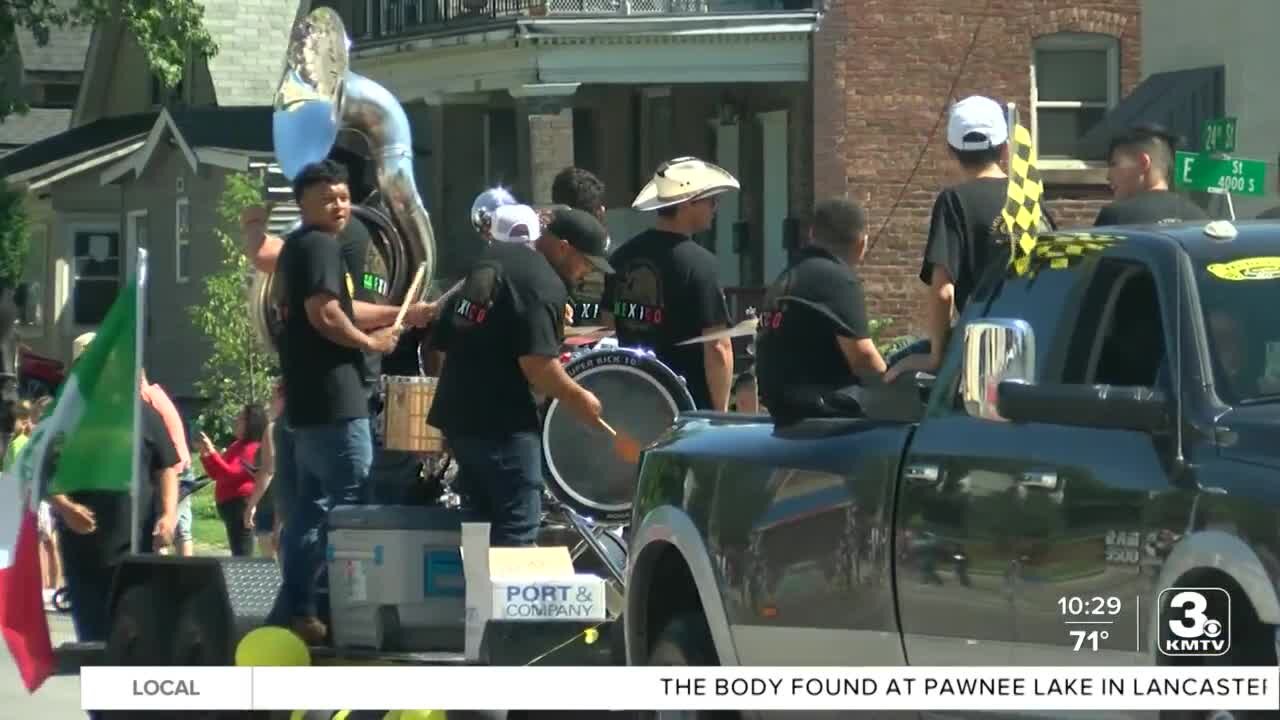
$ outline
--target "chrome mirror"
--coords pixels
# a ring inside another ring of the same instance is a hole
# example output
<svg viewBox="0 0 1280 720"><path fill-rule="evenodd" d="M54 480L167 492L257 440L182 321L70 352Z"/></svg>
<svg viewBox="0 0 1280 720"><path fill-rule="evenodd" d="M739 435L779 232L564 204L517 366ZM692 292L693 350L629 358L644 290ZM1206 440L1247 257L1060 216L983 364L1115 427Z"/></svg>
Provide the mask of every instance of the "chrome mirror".
<svg viewBox="0 0 1280 720"><path fill-rule="evenodd" d="M988 420L1007 421L998 411L998 387L1001 382L1011 380L1035 382L1035 347L1034 334L1028 323L1019 319L989 319L971 323L965 328L961 391L965 409L971 416Z"/></svg>

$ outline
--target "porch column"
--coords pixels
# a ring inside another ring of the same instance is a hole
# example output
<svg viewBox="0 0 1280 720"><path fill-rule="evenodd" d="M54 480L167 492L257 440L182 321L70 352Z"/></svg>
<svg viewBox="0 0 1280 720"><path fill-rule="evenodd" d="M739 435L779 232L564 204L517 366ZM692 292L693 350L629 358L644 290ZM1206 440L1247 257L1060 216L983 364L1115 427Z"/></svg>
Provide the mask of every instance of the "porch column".
<svg viewBox="0 0 1280 720"><path fill-rule="evenodd" d="M549 204L551 200L551 186L557 172L574 163L572 99L580 83L525 84L508 90L516 102L517 114L520 187L521 194L535 204Z"/></svg>

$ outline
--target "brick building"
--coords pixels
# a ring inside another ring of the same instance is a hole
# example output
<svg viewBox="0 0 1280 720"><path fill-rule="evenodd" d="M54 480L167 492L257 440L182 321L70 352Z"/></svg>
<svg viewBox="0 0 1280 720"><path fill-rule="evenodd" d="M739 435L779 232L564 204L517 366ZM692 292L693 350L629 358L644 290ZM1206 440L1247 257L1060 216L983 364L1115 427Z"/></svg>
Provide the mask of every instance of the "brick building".
<svg viewBox="0 0 1280 720"><path fill-rule="evenodd" d="M530 202L547 202L552 175L572 163L596 172L609 185L609 225L615 241L624 241L653 220L629 210L630 201L661 160L695 154L720 163L740 177L742 192L725 195L715 228L700 240L716 253L735 311L742 312L785 264L816 197L848 193L868 207L876 231L884 224L865 270L873 316L894 318L902 330L915 325L920 286L916 276L931 204L950 166L941 131L949 99L978 92L1016 103L1041 148L1052 212L1062 225L1089 221L1107 192L1098 138L1087 136L1140 80L1140 0L925 0L907 5L886 0L501 0L335 0L354 40L353 69L388 87L406 105L422 155L419 184L437 227L443 273L456 272L479 247L471 236L466 214L473 196L491 184L504 183Z"/></svg>
<svg viewBox="0 0 1280 720"><path fill-rule="evenodd" d="M1045 176L1048 205L1059 226L1091 223L1101 202L1109 196L1101 143L1078 141L1141 80L1139 0L996 0L984 1L925 0L907 5L891 0L835 0L823 18L813 40L814 149L813 174L817 196L847 193L868 207L875 244L863 273L873 316L890 318L916 325L921 284L917 278L934 195L947 181L951 165L945 142L945 110L950 101L975 93L1018 104L1020 120L1034 132Z"/></svg>

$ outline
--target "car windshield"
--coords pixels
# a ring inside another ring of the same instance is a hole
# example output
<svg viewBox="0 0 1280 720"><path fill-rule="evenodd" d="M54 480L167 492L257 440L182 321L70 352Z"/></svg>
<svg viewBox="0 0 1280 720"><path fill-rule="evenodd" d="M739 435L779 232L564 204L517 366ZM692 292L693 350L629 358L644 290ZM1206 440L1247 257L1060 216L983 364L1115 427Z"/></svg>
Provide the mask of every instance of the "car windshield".
<svg viewBox="0 0 1280 720"><path fill-rule="evenodd" d="M1232 404L1248 404L1280 400L1280 313L1275 310L1276 299L1280 296L1280 256L1225 263L1205 263L1197 270L1197 276L1216 388L1223 401ZM1258 266L1243 267L1247 263Z"/></svg>

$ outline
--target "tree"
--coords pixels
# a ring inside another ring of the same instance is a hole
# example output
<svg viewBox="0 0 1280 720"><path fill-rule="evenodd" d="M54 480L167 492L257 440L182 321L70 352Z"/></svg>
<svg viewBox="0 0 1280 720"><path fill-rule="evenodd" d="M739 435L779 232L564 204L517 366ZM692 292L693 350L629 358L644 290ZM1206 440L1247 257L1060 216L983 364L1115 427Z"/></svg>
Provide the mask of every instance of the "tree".
<svg viewBox="0 0 1280 720"><path fill-rule="evenodd" d="M21 280L23 275L29 243L28 238L29 223L24 202L25 193L3 183L0 187L0 287L16 287Z"/></svg>
<svg viewBox="0 0 1280 720"><path fill-rule="evenodd" d="M204 277L205 301L190 309L193 321L209 341L211 351L203 366L202 376L195 384L197 390L207 401L199 420L212 439L229 437L233 421L245 403L268 403L272 384L273 356L262 347L250 318L249 291L253 278L253 269L244 254L238 234L238 220L241 210L249 206L262 204L265 190L262 179L248 174L236 173L227 175L218 210L221 223L214 231L223 252L223 258L218 271Z"/></svg>
<svg viewBox="0 0 1280 720"><path fill-rule="evenodd" d="M50 30L71 25L88 25L112 21L122 23L138 42L151 68L166 88L174 88L182 78L185 65L193 59L213 57L218 48L203 25L204 9L200 0L0 0L0 54L6 54L14 48L17 28L29 29L41 46L47 43ZM0 120L11 113L25 110L25 104L12 87L2 87L0 91Z"/></svg>

